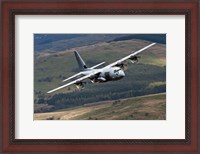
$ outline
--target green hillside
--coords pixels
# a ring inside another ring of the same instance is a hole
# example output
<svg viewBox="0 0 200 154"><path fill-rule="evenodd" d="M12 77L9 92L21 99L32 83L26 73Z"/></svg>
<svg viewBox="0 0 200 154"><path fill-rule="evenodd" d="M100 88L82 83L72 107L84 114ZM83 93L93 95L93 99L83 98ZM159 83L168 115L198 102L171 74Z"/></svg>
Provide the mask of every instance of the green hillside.
<svg viewBox="0 0 200 154"><path fill-rule="evenodd" d="M113 40L119 37L128 36L124 34L100 34L102 35L96 34L91 34L93 35L85 34L35 34L34 37L34 43L35 43L34 47L34 51L37 52L43 52L47 51L52 52L57 52L67 50L71 48L85 46L96 44L102 42L112 41Z"/></svg>
<svg viewBox="0 0 200 154"><path fill-rule="evenodd" d="M166 52L165 45L161 44L157 44L142 53L138 63L134 64L128 63L128 70L125 71L126 75L123 79L118 81L99 84L97 83L93 84L88 80L84 90L79 91L73 86L65 88L50 95L46 93L46 92L59 86L63 85L62 80L71 76L79 71L76 62L73 51L77 50L85 61L88 67L92 66L101 62L106 61L106 65L115 61L141 48L151 43L147 41L132 39L133 40L128 40L106 43L100 43L93 45L79 47L60 52L54 53L43 52L35 54L34 65L34 88L35 104L42 104L41 108L37 106L37 110L35 107L35 112L41 112L52 111L63 108L79 106L85 104L101 101L112 100L137 96L162 92L166 92Z"/></svg>
<svg viewBox="0 0 200 154"><path fill-rule="evenodd" d="M149 95L144 96L140 97L131 98L114 101L101 102L97 103L87 104L83 106L72 108L63 109L58 111L46 113L40 113L34 114L34 120L165 120L166 118L166 96L164 92L163 94Z"/></svg>

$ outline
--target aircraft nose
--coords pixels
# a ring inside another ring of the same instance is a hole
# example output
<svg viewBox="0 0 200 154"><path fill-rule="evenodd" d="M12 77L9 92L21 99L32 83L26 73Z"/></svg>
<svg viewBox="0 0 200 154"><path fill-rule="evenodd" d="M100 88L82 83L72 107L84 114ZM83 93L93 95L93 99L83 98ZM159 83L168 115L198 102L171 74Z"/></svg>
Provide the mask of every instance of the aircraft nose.
<svg viewBox="0 0 200 154"><path fill-rule="evenodd" d="M125 75L124 71L121 70L120 74L123 78Z"/></svg>

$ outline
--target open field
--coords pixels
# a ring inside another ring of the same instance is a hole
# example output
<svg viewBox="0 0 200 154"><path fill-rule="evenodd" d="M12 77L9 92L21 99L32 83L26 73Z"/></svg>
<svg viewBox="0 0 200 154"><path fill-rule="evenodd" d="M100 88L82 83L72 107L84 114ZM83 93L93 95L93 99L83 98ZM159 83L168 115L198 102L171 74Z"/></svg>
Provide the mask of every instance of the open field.
<svg viewBox="0 0 200 154"><path fill-rule="evenodd" d="M161 94L156 94L148 95L137 97L118 100L112 101L107 101L95 103L87 104L77 107L64 109L53 112L43 113L35 113L34 116L34 120L165 120L166 118L166 94L164 93L159 93Z"/></svg>

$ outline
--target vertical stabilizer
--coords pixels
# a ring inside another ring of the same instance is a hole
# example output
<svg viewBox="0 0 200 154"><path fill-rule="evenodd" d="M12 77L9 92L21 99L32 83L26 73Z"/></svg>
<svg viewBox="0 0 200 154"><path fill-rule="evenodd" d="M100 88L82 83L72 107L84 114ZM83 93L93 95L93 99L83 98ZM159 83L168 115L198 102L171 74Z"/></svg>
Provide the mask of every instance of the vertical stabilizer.
<svg viewBox="0 0 200 154"><path fill-rule="evenodd" d="M82 71L87 69L87 67L85 63L77 51L74 51L77 62L80 70Z"/></svg>

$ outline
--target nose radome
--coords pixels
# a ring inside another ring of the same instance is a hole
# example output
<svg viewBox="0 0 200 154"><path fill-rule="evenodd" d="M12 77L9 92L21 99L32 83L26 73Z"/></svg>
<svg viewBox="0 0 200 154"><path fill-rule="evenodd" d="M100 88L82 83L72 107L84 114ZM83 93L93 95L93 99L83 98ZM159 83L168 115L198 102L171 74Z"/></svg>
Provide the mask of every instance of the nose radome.
<svg viewBox="0 0 200 154"><path fill-rule="evenodd" d="M122 71L121 70L120 75L124 77L125 75L124 71Z"/></svg>

